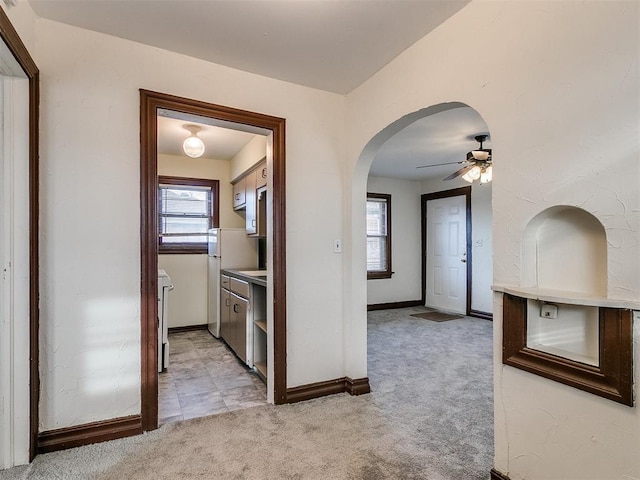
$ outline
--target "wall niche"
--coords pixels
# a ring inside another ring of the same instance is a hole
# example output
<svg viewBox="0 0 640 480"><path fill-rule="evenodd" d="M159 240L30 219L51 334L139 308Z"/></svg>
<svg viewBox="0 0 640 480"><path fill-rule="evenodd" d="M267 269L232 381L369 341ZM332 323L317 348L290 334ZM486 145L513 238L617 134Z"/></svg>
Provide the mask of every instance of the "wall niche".
<svg viewBox="0 0 640 480"><path fill-rule="evenodd" d="M605 229L596 217L585 211L572 206L556 206L543 211L531 220L523 232L522 251L522 287L494 287L504 293L503 316L503 363L627 405L633 406L633 384L632 313L630 303L607 298L607 243Z"/></svg>

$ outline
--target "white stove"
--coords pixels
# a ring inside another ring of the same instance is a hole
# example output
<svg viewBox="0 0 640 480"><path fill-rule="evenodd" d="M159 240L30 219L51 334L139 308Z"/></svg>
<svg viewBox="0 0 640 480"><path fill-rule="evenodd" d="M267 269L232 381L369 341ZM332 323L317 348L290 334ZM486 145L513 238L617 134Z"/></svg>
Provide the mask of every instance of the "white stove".
<svg viewBox="0 0 640 480"><path fill-rule="evenodd" d="M158 272L158 373L167 369L169 364L169 352L168 329L169 318L168 311L168 292L173 289L171 279L164 269L159 269Z"/></svg>

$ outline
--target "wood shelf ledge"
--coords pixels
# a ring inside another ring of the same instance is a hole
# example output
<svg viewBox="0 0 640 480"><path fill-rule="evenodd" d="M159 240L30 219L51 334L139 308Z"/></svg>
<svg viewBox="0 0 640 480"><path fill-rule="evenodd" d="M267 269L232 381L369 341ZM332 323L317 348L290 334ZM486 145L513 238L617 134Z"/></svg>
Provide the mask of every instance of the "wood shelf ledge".
<svg viewBox="0 0 640 480"><path fill-rule="evenodd" d="M261 330L265 333L267 333L267 322L263 320L254 320L254 324Z"/></svg>
<svg viewBox="0 0 640 480"><path fill-rule="evenodd" d="M504 293L527 299L538 300L546 302L567 304L584 306L616 308L635 310L640 310L640 302L631 300L619 299L615 299L607 297L602 297L574 292L539 288L535 287L522 287L499 285L493 285L492 290L496 292Z"/></svg>

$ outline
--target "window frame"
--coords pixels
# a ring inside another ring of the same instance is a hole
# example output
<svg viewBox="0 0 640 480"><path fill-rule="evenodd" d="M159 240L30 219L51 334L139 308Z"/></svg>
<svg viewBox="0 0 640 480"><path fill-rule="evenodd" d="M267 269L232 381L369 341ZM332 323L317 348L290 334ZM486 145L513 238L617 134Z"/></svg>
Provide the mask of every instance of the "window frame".
<svg viewBox="0 0 640 480"><path fill-rule="evenodd" d="M208 248L207 241L195 243L176 243L166 244L162 242L161 232L162 220L162 213L160 191L161 185L172 185L186 187L207 187L211 189L211 214L209 217L209 228L215 228L219 227L219 208L220 204L219 191L219 180L210 179L168 176L164 176L160 175L158 178L157 196L158 208L158 254L199 254L208 253Z"/></svg>
<svg viewBox="0 0 640 480"><path fill-rule="evenodd" d="M380 200L384 200L386 207L386 243L385 254L387 262L386 263L386 270L380 271L371 271L367 269L367 279L387 279L391 278L393 273L392 270L392 235L391 206L392 208L391 199L391 194L386 194L367 192L367 202L371 199ZM367 239L370 237L367 233Z"/></svg>

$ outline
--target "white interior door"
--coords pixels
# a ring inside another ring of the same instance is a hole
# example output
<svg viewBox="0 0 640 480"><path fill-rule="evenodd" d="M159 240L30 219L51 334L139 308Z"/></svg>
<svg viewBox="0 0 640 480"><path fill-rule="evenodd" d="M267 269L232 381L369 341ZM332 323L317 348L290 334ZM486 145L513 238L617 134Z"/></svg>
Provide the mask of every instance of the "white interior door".
<svg viewBox="0 0 640 480"><path fill-rule="evenodd" d="M467 235L466 226L466 198L463 194L459 196L430 200L427 203L426 235L427 239L426 252L426 306L448 311L465 314L467 306L467 276L466 239Z"/></svg>
<svg viewBox="0 0 640 480"><path fill-rule="evenodd" d="M29 318L30 267L29 250L29 99L28 80L17 75L21 72L15 61L7 57L7 47L0 44L0 120L0 262L1 266L0 285L0 470L29 462L29 410L30 404L29 375Z"/></svg>

